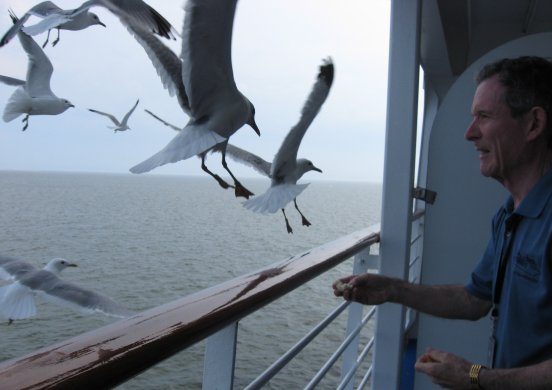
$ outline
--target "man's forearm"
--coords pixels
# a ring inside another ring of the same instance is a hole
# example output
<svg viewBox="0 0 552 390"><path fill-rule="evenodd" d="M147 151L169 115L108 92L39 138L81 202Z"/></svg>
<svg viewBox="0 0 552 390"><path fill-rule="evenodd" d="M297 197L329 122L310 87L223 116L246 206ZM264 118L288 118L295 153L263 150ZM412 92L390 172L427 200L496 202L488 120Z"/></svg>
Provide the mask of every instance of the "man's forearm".
<svg viewBox="0 0 552 390"><path fill-rule="evenodd" d="M399 303L424 313L440 317L452 319L461 319L476 320L487 314L491 306L490 302L482 300L473 296L466 291L463 285L422 285L410 283L397 279L392 289L390 300L392 302Z"/></svg>

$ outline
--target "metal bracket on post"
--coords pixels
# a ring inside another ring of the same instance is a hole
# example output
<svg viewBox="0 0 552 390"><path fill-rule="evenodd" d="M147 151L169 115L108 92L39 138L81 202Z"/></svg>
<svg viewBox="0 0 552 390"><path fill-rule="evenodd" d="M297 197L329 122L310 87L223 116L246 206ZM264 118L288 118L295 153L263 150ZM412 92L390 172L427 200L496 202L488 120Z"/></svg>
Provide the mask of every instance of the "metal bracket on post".
<svg viewBox="0 0 552 390"><path fill-rule="evenodd" d="M416 187L413 191L413 197L416 199L421 200L427 203L428 204L433 204L435 201L437 194L437 192L424 188L420 187Z"/></svg>

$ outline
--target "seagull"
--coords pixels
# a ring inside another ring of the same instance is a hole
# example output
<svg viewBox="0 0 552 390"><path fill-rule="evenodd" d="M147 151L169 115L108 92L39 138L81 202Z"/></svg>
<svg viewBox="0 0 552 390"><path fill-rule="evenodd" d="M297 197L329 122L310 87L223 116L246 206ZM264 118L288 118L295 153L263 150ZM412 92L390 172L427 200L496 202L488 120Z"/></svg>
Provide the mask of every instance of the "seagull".
<svg viewBox="0 0 552 390"><path fill-rule="evenodd" d="M50 1L44 1L34 6L27 11L17 24L13 26L8 30L0 41L0 47L8 43L16 34L18 30L23 29L28 35L36 35L48 30L48 36L42 47L45 47L49 39L50 30L56 28L58 32L57 39L52 43L53 47L59 42L60 30L81 30L93 25L101 25L105 27L97 15L88 10L93 6L103 6L119 17L123 24L136 23L157 34L168 39L175 39L174 34L175 30L167 20L154 9L141 0L90 0L81 4L78 8L67 10L62 9ZM40 17L42 21L32 26L22 27L30 16Z"/></svg>
<svg viewBox="0 0 552 390"><path fill-rule="evenodd" d="M50 81L53 71L53 67L50 61L38 44L28 35L19 30L18 35L20 41L28 56L28 67L25 81L6 76L0 76L0 81L13 86L18 86L9 99L3 114L3 121L8 122L16 118L22 114L26 114L23 120L24 126L23 131L27 129L30 115L56 115L62 113L70 107L75 107L66 99L59 98L53 94L50 88ZM12 19L16 24L17 18L13 15Z"/></svg>
<svg viewBox="0 0 552 390"><path fill-rule="evenodd" d="M114 116L108 113L92 109L89 109L89 111L108 117L115 125L116 126L108 126L108 128L114 129L114 132L120 131L124 131L130 129L128 125L128 120L130 116L133 112L137 106L139 102L139 98L135 104L126 114L121 122Z"/></svg>
<svg viewBox="0 0 552 390"><path fill-rule="evenodd" d="M204 167L205 152L216 146L221 149L222 165L234 181L235 196L248 198L253 194L241 184L227 166L225 150L229 137L247 123L259 136L260 132L254 120L255 109L252 103L237 89L233 75L231 59L231 45L233 22L237 0L188 0L186 4L180 58L151 34L136 25L127 25L129 30L143 47L157 71L165 88L169 89L169 94L176 95L181 108L189 117L187 124L162 150L130 169L131 173L143 173L168 163L172 163L198 155ZM212 173L208 172L224 188L232 187Z"/></svg>
<svg viewBox="0 0 552 390"><path fill-rule="evenodd" d="M328 96L334 78L334 66L332 60L328 57L321 66L316 81L308 98L302 110L300 120L288 133L271 163L254 154L233 145L227 145L226 152L230 157L251 167L271 179L271 185L266 192L243 202L244 207L255 212L264 213L275 213L280 209L284 216L288 234L293 232L284 209L292 199L296 209L302 217L302 226L308 226L312 225L299 210L296 198L309 184L295 184L307 172L312 171L323 172L307 159L297 159L298 150L303 137ZM216 148L211 152L217 152Z"/></svg>
<svg viewBox="0 0 552 390"><path fill-rule="evenodd" d="M14 320L30 318L36 315L35 295L39 295L48 300L59 305L71 308L86 314L91 314L95 312L100 312L106 315L123 318L133 313L104 295L83 288L75 284L63 281L58 276L61 271L68 267L76 267L77 265L61 258L55 258L49 261L43 269L37 269L32 264L9 257L0 256L0 279L11 280L12 283L0 286L0 315L8 318L10 323Z"/></svg>

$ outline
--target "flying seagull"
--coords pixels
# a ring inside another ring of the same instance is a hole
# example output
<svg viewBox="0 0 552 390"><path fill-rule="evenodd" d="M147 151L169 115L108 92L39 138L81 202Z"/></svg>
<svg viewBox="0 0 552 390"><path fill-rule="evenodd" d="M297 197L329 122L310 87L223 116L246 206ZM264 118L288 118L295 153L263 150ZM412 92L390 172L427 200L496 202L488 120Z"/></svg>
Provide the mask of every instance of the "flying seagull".
<svg viewBox="0 0 552 390"><path fill-rule="evenodd" d="M54 115L61 114L70 107L75 107L68 100L60 98L54 95L50 88L50 81L53 71L53 67L50 61L38 44L28 35L19 30L18 36L21 43L28 56L28 67L25 81L6 76L0 76L0 81L13 86L18 86L9 99L3 114L3 121L8 122L16 118L22 114L26 114L23 120L24 126L23 131L27 129L30 115ZM12 15L12 19L16 24L17 18Z"/></svg>
<svg viewBox="0 0 552 390"><path fill-rule="evenodd" d="M231 59L231 44L233 24L237 0L189 0L186 4L180 58L151 34L135 25L126 26L143 47L160 76L162 82L171 95L175 94L182 109L189 117L189 121L183 128L162 150L129 170L134 173L143 173L168 163L172 163L199 155L204 166L205 152L216 146L222 149L222 165L234 181L235 195L247 198L253 194L241 184L227 166L225 150L229 137L247 123L260 136L260 132L254 120L255 109L252 103L237 89L233 75ZM227 183L208 171L224 189L230 187Z"/></svg>
<svg viewBox="0 0 552 390"><path fill-rule="evenodd" d="M128 125L128 120L132 113L133 113L139 102L139 98L133 107L126 113L121 123L117 118L111 114L93 109L89 109L89 111L108 117L116 126L108 126L108 128L114 129L114 132L121 131L125 131L131 128Z"/></svg>
<svg viewBox="0 0 552 390"><path fill-rule="evenodd" d="M28 35L36 35L48 30L48 35L43 47L48 43L50 30L54 28L58 30L57 39L52 43L55 47L59 40L60 30L81 30L93 25L106 25L99 20L97 15L88 10L93 6L103 6L119 17L123 24L136 23L158 35L170 39L175 39L173 33L174 29L168 21L154 9L141 0L90 0L81 4L78 8L67 10L62 9L50 1L44 1L34 6L27 11L17 24L13 26L8 30L0 41L0 46L7 44L16 34L18 30L23 29ZM38 23L32 26L22 27L31 15L43 19Z"/></svg>
<svg viewBox="0 0 552 390"><path fill-rule="evenodd" d="M14 320L30 318L36 315L35 295L39 295L48 301L88 314L100 312L106 315L118 317L125 317L133 313L107 297L72 283L63 281L58 275L64 269L68 267L76 267L77 265L61 258L56 258L49 261L43 269L38 269L29 263L12 258L0 255L0 279L11 280L12 283L0 286L0 315L9 319L10 323Z"/></svg>
<svg viewBox="0 0 552 390"><path fill-rule="evenodd" d="M245 201L243 204L246 208L258 213L274 213L281 209L284 216L288 233L293 233L284 209L292 199L296 209L302 217L302 223L305 227L311 225L299 209L297 203L296 198L309 184L295 184L307 172L312 171L323 172L307 159L297 158L299 146L308 128L318 113L329 93L334 78L334 66L331 59L326 59L320 67L317 79L303 108L298 122L288 133L271 163L254 154L232 145L228 145L226 149L227 155L236 160L252 167L259 172L271 179L271 184L268 190L262 194Z"/></svg>

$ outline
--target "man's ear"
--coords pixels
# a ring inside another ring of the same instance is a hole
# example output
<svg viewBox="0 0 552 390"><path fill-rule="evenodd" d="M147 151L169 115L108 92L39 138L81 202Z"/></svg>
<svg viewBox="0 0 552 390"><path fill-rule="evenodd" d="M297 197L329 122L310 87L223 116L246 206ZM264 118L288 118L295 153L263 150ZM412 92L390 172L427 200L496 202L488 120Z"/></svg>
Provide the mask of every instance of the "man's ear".
<svg viewBox="0 0 552 390"><path fill-rule="evenodd" d="M546 132L547 123L548 119L546 111L541 106L536 106L531 108L527 114L528 122L527 130L527 134L528 140L533 140L539 137Z"/></svg>

